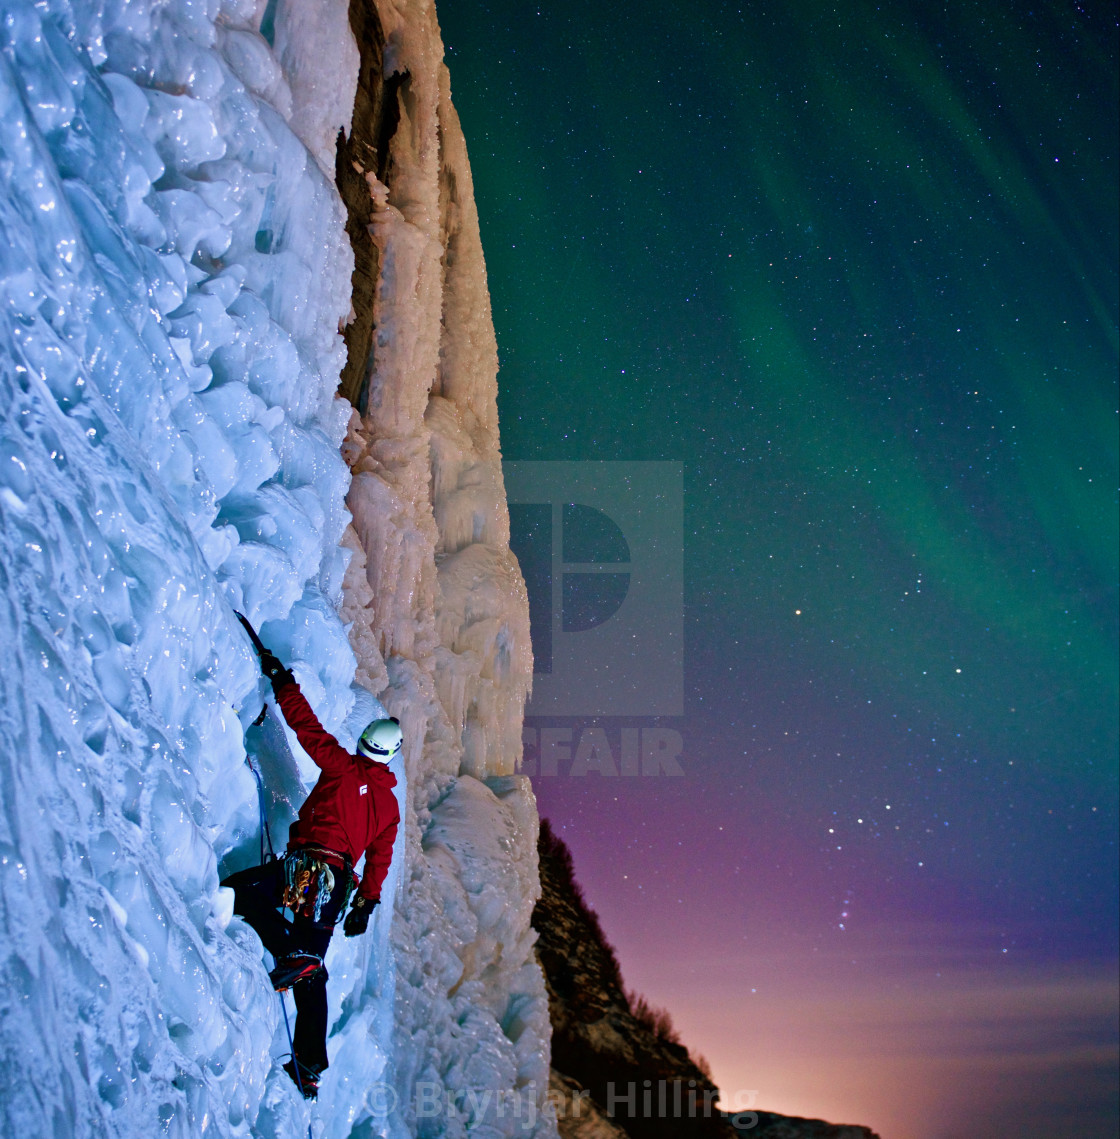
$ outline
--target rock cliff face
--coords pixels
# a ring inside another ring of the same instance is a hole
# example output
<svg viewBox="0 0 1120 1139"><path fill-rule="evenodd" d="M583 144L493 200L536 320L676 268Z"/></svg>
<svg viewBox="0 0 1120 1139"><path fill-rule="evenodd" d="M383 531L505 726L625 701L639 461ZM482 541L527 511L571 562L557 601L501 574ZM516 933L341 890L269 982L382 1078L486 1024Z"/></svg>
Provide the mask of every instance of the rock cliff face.
<svg viewBox="0 0 1120 1139"><path fill-rule="evenodd" d="M539 937L538 956L545 974L553 1033L551 1098L556 1105L561 1139L733 1139L737 1135L762 1139L878 1139L869 1129L754 1111L728 1117L715 1106L719 1095L710 1077L677 1039L666 1019L626 995L616 955L603 934L597 915L584 902L567 848L542 819L539 844L541 894L532 918Z"/></svg>
<svg viewBox="0 0 1120 1139"><path fill-rule="evenodd" d="M403 1134L435 1134L429 1104L487 1134L554 1135L547 1111L547 1004L528 921L536 894L536 808L528 778L517 774L523 705L532 677L527 598L510 540L497 425L497 350L465 141L453 106L433 0L333 0L343 5L358 56L351 128L338 135L332 159L354 257L350 316L342 329L348 355L339 390L354 406L342 451L352 475L347 502L353 521L343 541L353 553L344 584L343 616L359 664L358 677L403 724L407 791L402 830L403 874L390 937L393 958L408 965L396 979L389 1074L401 1105ZM537 1121L531 1129L502 1106L508 1101Z"/></svg>

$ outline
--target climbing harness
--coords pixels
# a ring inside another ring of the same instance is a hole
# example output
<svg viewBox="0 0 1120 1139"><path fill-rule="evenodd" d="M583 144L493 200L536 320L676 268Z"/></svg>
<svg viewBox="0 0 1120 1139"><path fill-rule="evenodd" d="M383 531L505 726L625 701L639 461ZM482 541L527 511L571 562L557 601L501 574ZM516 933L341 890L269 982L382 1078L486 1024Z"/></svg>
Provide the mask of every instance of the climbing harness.
<svg viewBox="0 0 1120 1139"><path fill-rule="evenodd" d="M345 889L337 912L331 924L335 926L344 914L351 895L359 882L349 858L336 852L313 846L305 846L289 851L284 858L285 880L284 905L295 913L300 913L320 924L322 910L333 894L337 880L336 873L341 873L345 882Z"/></svg>
<svg viewBox="0 0 1120 1139"><path fill-rule="evenodd" d="M311 918L316 924L320 923L322 908L333 892L335 884L335 878L332 868L324 861L306 849L298 849L287 854L284 860L285 884L282 903L295 914L302 914Z"/></svg>

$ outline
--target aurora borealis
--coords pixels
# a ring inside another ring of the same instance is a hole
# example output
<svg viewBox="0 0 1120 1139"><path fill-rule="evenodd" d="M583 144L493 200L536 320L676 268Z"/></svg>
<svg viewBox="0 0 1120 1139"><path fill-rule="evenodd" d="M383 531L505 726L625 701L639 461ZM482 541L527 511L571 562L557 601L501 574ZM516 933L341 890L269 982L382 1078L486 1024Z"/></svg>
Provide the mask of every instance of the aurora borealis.
<svg viewBox="0 0 1120 1139"><path fill-rule="evenodd" d="M443 0L438 7L455 99L470 149L499 343L501 436L507 460L672 460L684 463L685 715L662 722L682 735L684 779L535 778L541 808L566 840L631 986L670 1009L687 1045L707 1056L725 1093L754 1089L763 1108L871 1124L889 1139L1114 1135L1116 1126L1117 792L1117 30L1114 4L730 4L660 0L642 5Z"/></svg>

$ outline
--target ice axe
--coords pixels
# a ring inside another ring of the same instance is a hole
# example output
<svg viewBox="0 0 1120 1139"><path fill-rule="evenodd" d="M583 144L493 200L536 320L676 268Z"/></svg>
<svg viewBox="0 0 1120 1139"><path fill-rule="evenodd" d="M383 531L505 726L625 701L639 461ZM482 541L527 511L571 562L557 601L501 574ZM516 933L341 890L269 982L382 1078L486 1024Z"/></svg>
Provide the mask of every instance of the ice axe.
<svg viewBox="0 0 1120 1139"><path fill-rule="evenodd" d="M259 657L270 651L266 648L250 621L239 611L234 611L239 620L247 633Z"/></svg>
<svg viewBox="0 0 1120 1139"><path fill-rule="evenodd" d="M278 681L282 683L293 679L290 670L286 669L278 657L267 648L248 619L241 612L234 610L235 614L247 633L259 658L262 672L276 688Z"/></svg>

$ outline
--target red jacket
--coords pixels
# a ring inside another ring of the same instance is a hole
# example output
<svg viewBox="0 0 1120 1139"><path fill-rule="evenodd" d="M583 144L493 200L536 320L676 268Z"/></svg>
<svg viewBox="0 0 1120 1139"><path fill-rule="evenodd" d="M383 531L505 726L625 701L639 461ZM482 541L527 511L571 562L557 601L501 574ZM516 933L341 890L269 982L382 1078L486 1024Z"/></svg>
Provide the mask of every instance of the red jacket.
<svg viewBox="0 0 1120 1139"><path fill-rule="evenodd" d="M365 867L358 894L370 899L378 898L392 858L393 846L400 818L397 802L392 790L397 781L387 766L348 752L323 728L296 682L283 685L276 694L280 708L303 748L322 772L289 831L289 846L316 844L349 857L352 864L365 854Z"/></svg>

